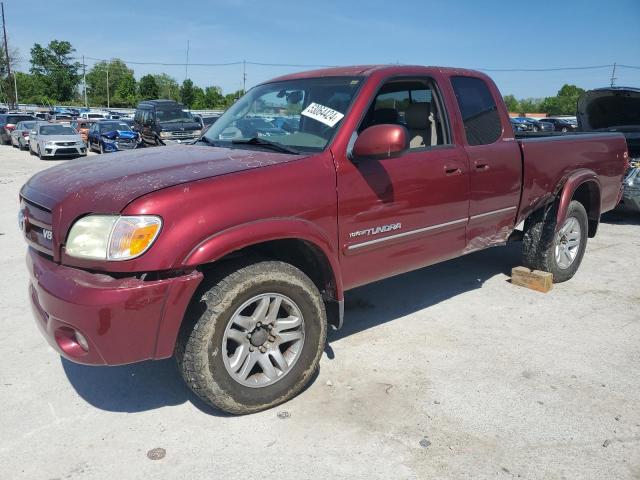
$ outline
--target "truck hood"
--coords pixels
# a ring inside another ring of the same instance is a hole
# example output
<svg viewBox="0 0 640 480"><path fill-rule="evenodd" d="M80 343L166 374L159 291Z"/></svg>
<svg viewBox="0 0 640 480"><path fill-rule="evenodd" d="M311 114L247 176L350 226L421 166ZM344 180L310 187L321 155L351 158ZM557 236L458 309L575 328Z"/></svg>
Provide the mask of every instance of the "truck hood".
<svg viewBox="0 0 640 480"><path fill-rule="evenodd" d="M640 88L612 87L591 90L584 93L579 99L577 105L577 119L580 129L584 131L607 131L623 133L626 138L631 157L640 157Z"/></svg>
<svg viewBox="0 0 640 480"><path fill-rule="evenodd" d="M164 188L217 176L283 163L302 158L301 156L252 150L231 149L191 145L171 145L123 152L113 155L105 155L74 160L36 174L22 187L21 196L51 211L61 227L81 215L89 213L118 213L129 203L138 197Z"/></svg>

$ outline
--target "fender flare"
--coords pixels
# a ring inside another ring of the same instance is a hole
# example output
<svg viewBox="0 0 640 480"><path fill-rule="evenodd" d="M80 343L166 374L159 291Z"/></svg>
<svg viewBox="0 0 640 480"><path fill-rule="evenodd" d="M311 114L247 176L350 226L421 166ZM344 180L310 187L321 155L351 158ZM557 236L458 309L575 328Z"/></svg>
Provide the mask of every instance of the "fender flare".
<svg viewBox="0 0 640 480"><path fill-rule="evenodd" d="M258 220L232 227L214 234L200 241L181 262L182 267L194 267L213 262L235 251L269 241L278 240L303 240L314 246L324 255L330 266L336 290L336 300L342 300L344 292L336 250L323 231L313 223L303 219L286 217Z"/></svg>
<svg viewBox="0 0 640 480"><path fill-rule="evenodd" d="M559 198L557 215L556 220L556 232L566 219L568 207L577 189L584 184L588 183L592 183L596 185L598 196L597 210L595 218L599 218L601 208L600 199L601 186L597 174L593 171L589 169L580 169L569 175L564 182L560 184L558 191L561 190Z"/></svg>

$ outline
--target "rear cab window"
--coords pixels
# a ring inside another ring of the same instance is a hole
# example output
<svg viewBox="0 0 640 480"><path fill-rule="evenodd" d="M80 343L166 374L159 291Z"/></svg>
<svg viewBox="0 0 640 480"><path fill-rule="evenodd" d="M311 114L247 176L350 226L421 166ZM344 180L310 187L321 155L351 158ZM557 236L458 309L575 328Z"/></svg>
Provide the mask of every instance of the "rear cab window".
<svg viewBox="0 0 640 480"><path fill-rule="evenodd" d="M463 121L467 142L470 146L493 144L502 136L502 125L495 101L486 83L480 78L461 76L453 76L451 81Z"/></svg>

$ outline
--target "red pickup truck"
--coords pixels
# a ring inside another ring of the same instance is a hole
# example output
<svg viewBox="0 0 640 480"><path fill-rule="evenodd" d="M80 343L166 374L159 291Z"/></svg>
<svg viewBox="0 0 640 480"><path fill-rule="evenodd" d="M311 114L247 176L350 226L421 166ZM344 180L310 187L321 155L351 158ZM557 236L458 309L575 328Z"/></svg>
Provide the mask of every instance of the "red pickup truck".
<svg viewBox="0 0 640 480"><path fill-rule="evenodd" d="M120 153L109 157L68 162L35 175L21 188L19 220L29 247L30 298L37 321L49 343L66 358L83 364L114 365L175 356L186 382L204 401L232 413L248 413L271 407L295 396L313 376L324 348L327 324L339 329L343 321L344 292L354 287L517 239L522 239L525 265L552 272L556 283L573 277L581 261L588 237L595 236L601 214L617 206L629 157L623 134L602 133L516 138L498 89L486 75L470 70L411 66L356 66L288 75L256 86L230 108L197 143Z"/></svg>

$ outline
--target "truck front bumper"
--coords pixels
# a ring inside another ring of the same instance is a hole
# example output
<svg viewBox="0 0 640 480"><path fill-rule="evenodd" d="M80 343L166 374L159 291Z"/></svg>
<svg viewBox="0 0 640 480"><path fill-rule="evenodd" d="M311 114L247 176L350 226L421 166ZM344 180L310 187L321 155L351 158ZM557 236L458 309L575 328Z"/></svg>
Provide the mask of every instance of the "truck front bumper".
<svg viewBox="0 0 640 480"><path fill-rule="evenodd" d="M170 357L173 353L178 332L187 307L203 276L197 271L158 280L147 281L136 277L116 278L103 274L94 273L57 264L30 248L27 257L27 266L30 274L29 295L33 312L40 330L53 348L66 358L77 363L96 365L117 365Z"/></svg>

